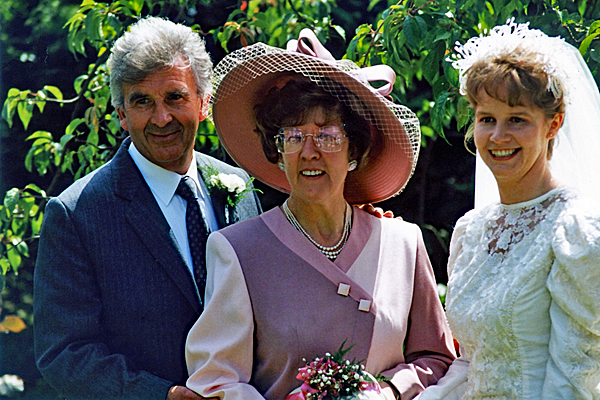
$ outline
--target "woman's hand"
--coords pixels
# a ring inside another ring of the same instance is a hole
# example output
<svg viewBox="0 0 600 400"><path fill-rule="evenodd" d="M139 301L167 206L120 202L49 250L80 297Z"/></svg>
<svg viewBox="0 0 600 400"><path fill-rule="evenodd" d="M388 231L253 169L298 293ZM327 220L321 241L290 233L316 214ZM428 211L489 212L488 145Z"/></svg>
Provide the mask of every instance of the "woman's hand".
<svg viewBox="0 0 600 400"><path fill-rule="evenodd" d="M199 395L193 391L184 386L176 386L171 387L169 391L167 396L167 400L217 400L219 399L214 397L212 398L206 398Z"/></svg>
<svg viewBox="0 0 600 400"><path fill-rule="evenodd" d="M360 209L378 218L394 218L394 215L392 211L383 211L383 209L378 207L375 207L371 204L364 204L357 207Z"/></svg>
<svg viewBox="0 0 600 400"><path fill-rule="evenodd" d="M397 398L393 390L388 383L384 381L380 381L379 383L381 390L381 397L386 400L397 400Z"/></svg>

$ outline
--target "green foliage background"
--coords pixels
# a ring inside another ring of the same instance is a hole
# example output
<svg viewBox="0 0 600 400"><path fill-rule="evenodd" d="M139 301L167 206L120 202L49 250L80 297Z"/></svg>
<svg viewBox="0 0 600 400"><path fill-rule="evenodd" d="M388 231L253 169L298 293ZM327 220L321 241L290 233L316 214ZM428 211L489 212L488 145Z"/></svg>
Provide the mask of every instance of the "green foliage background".
<svg viewBox="0 0 600 400"><path fill-rule="evenodd" d="M423 228L438 280L444 284L448 242L454 221L472 206L472 183L473 161L462 147L462 133L472 118L466 101L457 94L458 74L445 60L457 41L461 42L513 17L553 36L560 35L579 49L597 80L600 69L600 7L594 0L413 0L397 1L375 0L253 0L249 1L171 0L117 0L113 1L77 0L3 0L0 5L1 81L11 83L7 90L0 88L0 99L3 103L0 137L3 177L11 186L0 181L0 192L5 192L0 208L0 288L3 300L0 329L13 332L0 338L0 374L18 374L25 382L24 392L14 386L14 394L30 398L55 397L34 369L32 349L31 283L35 262L36 246L46 202L75 180L99 167L110 159L124 138L110 103L106 62L112 43L140 16L157 15L190 25L204 36L215 62L229 51L258 41L281 47L306 27L311 28L336 57L354 60L361 66L388 64L397 72L392 98L416 111L421 121L422 147L417 170L408 187L402 194L379 205L419 224ZM213 126L207 121L200 126L196 148L228 160L218 143ZM282 195L259 185L264 192L261 199L267 209L281 202Z"/></svg>

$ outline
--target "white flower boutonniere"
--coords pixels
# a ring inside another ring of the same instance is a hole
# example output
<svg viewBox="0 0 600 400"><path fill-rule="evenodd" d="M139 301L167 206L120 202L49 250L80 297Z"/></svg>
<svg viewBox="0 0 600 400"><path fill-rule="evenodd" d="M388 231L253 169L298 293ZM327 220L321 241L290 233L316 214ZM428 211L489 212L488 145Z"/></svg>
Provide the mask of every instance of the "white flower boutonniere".
<svg viewBox="0 0 600 400"><path fill-rule="evenodd" d="M225 198L227 207L234 208L241 200L245 198L248 193L252 191L261 191L252 187L250 185L254 178L250 178L247 184L242 178L235 174L228 174L222 173L215 167L210 165L205 167L200 167L201 172L208 190L212 194L216 193L216 194Z"/></svg>

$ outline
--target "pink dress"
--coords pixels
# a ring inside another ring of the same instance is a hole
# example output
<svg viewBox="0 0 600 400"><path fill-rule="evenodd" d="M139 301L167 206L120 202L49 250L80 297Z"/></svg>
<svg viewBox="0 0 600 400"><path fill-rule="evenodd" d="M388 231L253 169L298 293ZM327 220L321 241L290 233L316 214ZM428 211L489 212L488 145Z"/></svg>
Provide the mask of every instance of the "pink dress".
<svg viewBox="0 0 600 400"><path fill-rule="evenodd" d="M276 208L258 217L210 234L207 250L208 275L205 310L188 335L186 354L190 376L187 386L206 397L216 396L227 400L282 399L302 383L294 377L304 361L337 350L344 341L352 348L346 358L363 362L370 373L384 375L399 391L404 399L410 399L443 376L454 357L453 342L437 292L434 277L418 226L395 219L378 219L354 207L353 227L346 246L333 263L328 259L289 223L280 209ZM341 288L349 287L348 296L341 295Z"/></svg>

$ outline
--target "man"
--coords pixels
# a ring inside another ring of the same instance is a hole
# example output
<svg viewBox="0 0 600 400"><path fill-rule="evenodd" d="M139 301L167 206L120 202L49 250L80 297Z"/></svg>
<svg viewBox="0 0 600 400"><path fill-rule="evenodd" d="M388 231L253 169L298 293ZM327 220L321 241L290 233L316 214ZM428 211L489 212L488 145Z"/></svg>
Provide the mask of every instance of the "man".
<svg viewBox="0 0 600 400"><path fill-rule="evenodd" d="M147 18L139 21L115 43L109 62L112 101L118 113L121 126L130 134L112 160L98 170L75 183L47 205L40 243L34 281L35 350L37 365L45 379L63 396L69 399L196 399L201 398L183 386L187 378L184 348L187 333L202 311L202 274L194 270L194 252L201 246L194 246L186 228L186 211L189 204L177 189L183 176L193 181L203 222L198 218L198 224L215 231L229 219L233 222L260 214L260 205L255 195L245 197L225 217L224 197L208 193L198 168L215 167L221 172L238 175L248 181L246 172L194 151L193 147L199 123L206 115L212 65L201 38L189 28L158 18Z"/></svg>

